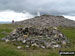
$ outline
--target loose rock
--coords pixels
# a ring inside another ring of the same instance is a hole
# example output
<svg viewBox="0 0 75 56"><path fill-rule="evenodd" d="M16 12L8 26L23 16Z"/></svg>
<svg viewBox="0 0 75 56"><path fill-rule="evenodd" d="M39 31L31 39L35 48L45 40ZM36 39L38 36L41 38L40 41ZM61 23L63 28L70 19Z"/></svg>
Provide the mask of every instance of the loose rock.
<svg viewBox="0 0 75 56"><path fill-rule="evenodd" d="M18 50L19 49L23 48L21 46L17 46Z"/></svg>
<svg viewBox="0 0 75 56"><path fill-rule="evenodd" d="M43 28L35 28L31 27L28 27L24 28L18 28L16 29L7 36L4 38L1 39L6 41L4 42L10 42L8 41L15 42L13 41L18 42L20 42L28 48L33 47L31 46L35 46L41 48L60 48L64 46L67 46L68 40L66 36L61 32L56 28L58 27L53 27L53 29ZM20 46L16 47L19 49L22 47Z"/></svg>

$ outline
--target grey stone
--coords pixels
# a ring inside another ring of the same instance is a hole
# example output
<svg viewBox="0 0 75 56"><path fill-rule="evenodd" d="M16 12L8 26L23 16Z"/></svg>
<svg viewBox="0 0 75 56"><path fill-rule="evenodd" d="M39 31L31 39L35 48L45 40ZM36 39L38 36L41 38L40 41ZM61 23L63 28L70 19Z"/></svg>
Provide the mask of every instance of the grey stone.
<svg viewBox="0 0 75 56"><path fill-rule="evenodd" d="M18 50L19 49L23 48L21 46L17 46Z"/></svg>
<svg viewBox="0 0 75 56"><path fill-rule="evenodd" d="M21 41L24 43L26 43L26 40Z"/></svg>
<svg viewBox="0 0 75 56"><path fill-rule="evenodd" d="M37 27L37 26L42 28L51 27L66 26L67 27L75 27L75 21L71 20L68 19L63 17L64 16L60 16L48 15L42 15L39 17L37 17L30 19L18 22L17 22L14 24L20 25L24 25L25 27L29 26L27 27L32 26L33 28L33 26Z"/></svg>
<svg viewBox="0 0 75 56"><path fill-rule="evenodd" d="M12 41L14 44L14 40L16 42L20 42L24 45L26 45L26 47L37 46L35 47L44 48L59 48L63 46L66 46L68 42L68 40L66 36L57 29L57 27L51 29L45 28L39 28L31 27L28 27L24 28L18 28L16 29L7 36L4 38L1 39L6 41L4 42L7 42ZM59 43L60 43L60 44L59 45Z"/></svg>
<svg viewBox="0 0 75 56"><path fill-rule="evenodd" d="M10 42L10 40L8 39L6 39L5 42Z"/></svg>
<svg viewBox="0 0 75 56"><path fill-rule="evenodd" d="M26 45L27 48L29 48L29 45Z"/></svg>
<svg viewBox="0 0 75 56"><path fill-rule="evenodd" d="M40 46L36 44L38 43L34 43L30 46L34 47L32 46L38 47Z"/></svg>

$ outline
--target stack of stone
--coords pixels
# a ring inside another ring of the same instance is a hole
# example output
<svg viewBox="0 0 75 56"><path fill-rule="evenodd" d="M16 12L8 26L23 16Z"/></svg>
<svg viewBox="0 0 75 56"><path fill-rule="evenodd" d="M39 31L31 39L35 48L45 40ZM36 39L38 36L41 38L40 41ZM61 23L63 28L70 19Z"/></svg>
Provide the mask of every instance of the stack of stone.
<svg viewBox="0 0 75 56"><path fill-rule="evenodd" d="M15 41L20 42L24 45L26 46L24 47L35 47L33 46L40 48L59 48L66 47L68 42L68 41L64 34L59 31L56 27L50 28L52 29L44 28L38 28L30 27L27 27L23 28L18 28L16 29L7 36L7 37L1 39L4 40L6 42L17 42ZM19 47L18 45L18 48L21 48L21 46Z"/></svg>

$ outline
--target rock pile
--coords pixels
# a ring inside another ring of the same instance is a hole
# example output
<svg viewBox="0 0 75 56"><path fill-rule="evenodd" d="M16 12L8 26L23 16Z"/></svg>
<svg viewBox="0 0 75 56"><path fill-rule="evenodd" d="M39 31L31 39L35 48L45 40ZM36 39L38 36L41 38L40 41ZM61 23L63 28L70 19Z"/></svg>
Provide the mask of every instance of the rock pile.
<svg viewBox="0 0 75 56"><path fill-rule="evenodd" d="M35 26L38 27L36 26L43 27L56 27L54 26L59 27L59 26L66 27L75 27L75 21L68 19L62 16L58 16L50 15L43 15L29 19L18 22L15 22L16 25L23 25L28 27L29 26Z"/></svg>
<svg viewBox="0 0 75 56"><path fill-rule="evenodd" d="M66 46L68 42L68 41L64 34L59 31L56 27L50 29L46 28L35 28L31 27L28 27L24 28L18 28L16 29L12 32L6 37L1 40L5 40L7 42L11 41L12 42L16 42L14 41L20 42L24 45L26 46L24 47L32 47L45 48L59 48L66 47ZM22 48L20 47L22 46L18 47L18 48Z"/></svg>

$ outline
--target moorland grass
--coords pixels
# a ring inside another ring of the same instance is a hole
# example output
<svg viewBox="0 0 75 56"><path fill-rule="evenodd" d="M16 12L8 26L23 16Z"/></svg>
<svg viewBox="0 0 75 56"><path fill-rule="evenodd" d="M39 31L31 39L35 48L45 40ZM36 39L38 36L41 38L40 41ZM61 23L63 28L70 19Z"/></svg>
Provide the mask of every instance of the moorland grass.
<svg viewBox="0 0 75 56"><path fill-rule="evenodd" d="M39 49L41 48L37 49L28 49L30 48L27 49L19 50L15 47L17 46L15 46L10 43L6 43L0 40L0 52L0 56L61 56L59 54L59 50L61 49ZM70 28L66 27L59 27L60 31L64 33L66 35L64 36L68 36L67 37L70 42L70 47L66 48L62 48L61 51L75 51L75 28L72 28L68 27ZM12 31L14 31L12 30L18 27L24 27L22 26L10 24L1 24L0 27L0 38L1 40L1 38L6 36ZM7 34L2 34L1 32L2 32L5 31L7 33L9 33Z"/></svg>

